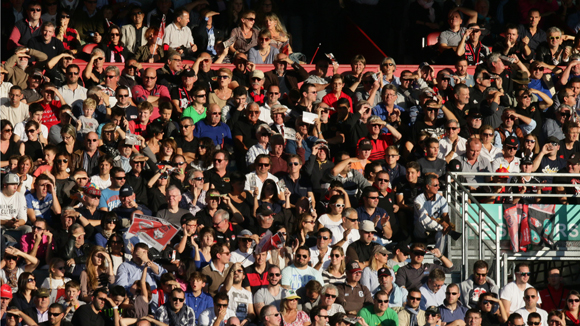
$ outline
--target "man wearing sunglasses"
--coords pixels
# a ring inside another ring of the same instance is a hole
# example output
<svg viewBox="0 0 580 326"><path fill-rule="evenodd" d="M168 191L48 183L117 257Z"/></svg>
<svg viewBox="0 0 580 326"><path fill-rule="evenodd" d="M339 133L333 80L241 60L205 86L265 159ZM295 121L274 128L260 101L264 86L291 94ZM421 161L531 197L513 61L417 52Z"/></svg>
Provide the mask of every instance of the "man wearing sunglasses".
<svg viewBox="0 0 580 326"><path fill-rule="evenodd" d="M280 285L281 279L281 271L279 267L275 265L270 265L267 271L267 282L266 286L263 286L256 291L254 295L254 307L255 311L259 314L265 306L270 305L274 305L279 308L282 297L282 293L283 289Z"/></svg>
<svg viewBox="0 0 580 326"><path fill-rule="evenodd" d="M402 307L395 307L393 308L397 313L399 320L399 326L425 325L426 321L426 311L419 308L422 297L420 290L416 288L410 288L407 296L405 305Z"/></svg>
<svg viewBox="0 0 580 326"><path fill-rule="evenodd" d="M420 239L419 241L423 242L428 239L435 240L436 246L440 252L444 252L446 239L446 236L452 229L449 219L449 214L447 200L438 193L440 189L440 182L437 175L430 174L425 176L425 192L417 197L414 202L415 206L414 215L415 226L414 233L415 238Z"/></svg>
<svg viewBox="0 0 580 326"><path fill-rule="evenodd" d="M102 287L95 290L93 294L93 298L91 302L87 304L83 305L76 309L76 310L71 321L73 325L100 326L105 325L105 317L101 312L105 307L105 303L113 300L108 298L108 288ZM113 309L118 311L118 307L112 305Z"/></svg>
<svg viewBox="0 0 580 326"><path fill-rule="evenodd" d="M160 306L155 313L155 319L170 326L195 325L195 314L193 309L185 304L185 293L181 288L177 287L172 290L171 293L170 298L166 304Z"/></svg>
<svg viewBox="0 0 580 326"><path fill-rule="evenodd" d="M254 312L253 299L252 293L249 289L242 286L242 282L246 278L242 263L235 263L229 271L228 275L224 281L221 291L228 294L229 300L228 308L236 312L236 317L241 321L241 325L244 325L254 320L256 316Z"/></svg>
<svg viewBox="0 0 580 326"><path fill-rule="evenodd" d="M466 313L469 308L465 306L459 301L460 297L460 290L458 284L452 283L447 288L445 292L445 299L442 305L439 306L439 310L441 315L441 321L451 326L457 326L463 324Z"/></svg>
<svg viewBox="0 0 580 326"><path fill-rule="evenodd" d="M323 227L318 230L316 235L317 239L316 246L310 248L311 264L314 268L319 271L326 270L330 264L331 247L330 249L329 246L332 240L332 234L330 229Z"/></svg>
<svg viewBox="0 0 580 326"><path fill-rule="evenodd" d="M528 134L535 130L537 125L536 121L517 113L515 109L511 108L506 108L503 112L501 118L502 122L500 126L494 130L494 146L502 149L504 141L511 136L516 137L518 144L523 144L524 135ZM520 95L517 99L529 101L529 94L523 91L524 95Z"/></svg>
<svg viewBox="0 0 580 326"><path fill-rule="evenodd" d="M396 284L401 287L404 287L408 289L414 288L418 288L428 280L428 273L436 269L441 269L444 273L451 273L454 269L453 263L446 257L442 255L438 249L432 249L428 251L441 261L442 265L438 264L423 263L424 257L427 252L426 246L424 243L416 242L412 244L410 255L411 259L410 263L398 269L396 280Z"/></svg>
<svg viewBox="0 0 580 326"><path fill-rule="evenodd" d="M518 263L515 267L514 272L515 276L515 280L505 285L501 290L501 301L507 312L511 315L517 310L525 306L525 290L533 287L528 282L530 278L530 269L528 264L524 262L525 263ZM540 305L542 302L541 298L537 298Z"/></svg>
<svg viewBox="0 0 580 326"><path fill-rule="evenodd" d="M7 310L5 313L5 319L2 320L6 326L19 326L24 324L30 326L37 326L37 323L29 316L25 313L14 306L12 306L7 308Z"/></svg>
<svg viewBox="0 0 580 326"><path fill-rule="evenodd" d="M357 323L357 326L379 325L386 326L391 326L398 325L398 315L393 309L389 308L389 297L387 293L383 291L380 291L375 294L374 299L374 305L365 307L358 312L358 316L363 318Z"/></svg>
<svg viewBox="0 0 580 326"><path fill-rule="evenodd" d="M360 265L355 261L346 265L346 282L335 284L338 291L338 295L336 302L344 307L344 310L350 315L356 315L356 313L366 305L372 304L373 300L370 290L365 286L360 283L362 272ZM381 275L379 271L379 277Z"/></svg>
<svg viewBox="0 0 580 326"><path fill-rule="evenodd" d="M565 124L570 121L573 121L572 115L575 113L573 107L564 104L559 106L556 110L555 118L553 119L547 118L542 126L542 131L543 139L546 139L551 136L555 137L561 140L565 139L566 137L563 131Z"/></svg>
<svg viewBox="0 0 580 326"><path fill-rule="evenodd" d="M493 293L497 295L499 292L499 288L492 279L487 276L489 268L487 263L482 260L477 260L473 266L473 274L466 280L460 283L460 299L463 305L470 308L478 308L478 304L481 299L481 295L485 293Z"/></svg>
<svg viewBox="0 0 580 326"><path fill-rule="evenodd" d="M144 18L144 13L141 7L137 4L132 4L129 10L130 24L126 24L121 27L122 40L125 46L132 53L136 53L139 47L148 43L145 38L145 34L148 28L148 27L143 24Z"/></svg>
<svg viewBox="0 0 580 326"><path fill-rule="evenodd" d="M321 284L324 284L321 272L307 265L310 260L310 249L306 246L300 246L297 250L295 255L293 264L283 269L282 274L282 279L281 286L286 289L296 290L306 285L311 280L315 280Z"/></svg>
<svg viewBox="0 0 580 326"><path fill-rule="evenodd" d="M213 307L208 308L199 315L198 322L198 326L225 326L227 321L232 317L236 317L236 313L228 308L229 304L229 298L226 292L219 292L213 296ZM277 326L280 324L272 325L273 326Z"/></svg>
<svg viewBox="0 0 580 326"><path fill-rule="evenodd" d="M538 307L538 302L540 299L539 291L531 286L524 291L524 298L525 306L515 311L515 313L520 314L524 320L528 321L531 317L533 319L533 314L539 314L541 324L533 324L527 323L528 326L533 326L548 325L548 312Z"/></svg>
<svg viewBox="0 0 580 326"><path fill-rule="evenodd" d="M33 1L28 4L26 12L26 17L16 22L9 37L7 45L7 50L13 50L20 46L26 46L31 38L41 35L41 32L43 23L41 16L42 9L40 2ZM8 65L5 67L12 67L12 65ZM47 60L45 59L41 60L42 61Z"/></svg>
<svg viewBox="0 0 580 326"><path fill-rule="evenodd" d="M86 88L79 84L79 82L83 83L79 78L80 73L80 69L78 65L74 64L69 64L65 69L66 72L64 84L59 88L59 92L63 95L65 101L71 105L75 110L73 110L77 112L81 112L82 102L87 99L87 94L88 90ZM62 59L63 61L66 57Z"/></svg>

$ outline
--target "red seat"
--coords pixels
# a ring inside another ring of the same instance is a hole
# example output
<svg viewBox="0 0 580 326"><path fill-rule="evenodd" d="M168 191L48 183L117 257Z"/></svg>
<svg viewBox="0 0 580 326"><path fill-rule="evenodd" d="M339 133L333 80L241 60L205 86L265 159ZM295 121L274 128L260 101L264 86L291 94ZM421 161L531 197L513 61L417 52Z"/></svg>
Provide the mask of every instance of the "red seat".
<svg viewBox="0 0 580 326"><path fill-rule="evenodd" d="M427 42L426 40L427 46L429 46L436 45L438 42L438 38L441 33L439 32L433 32L427 35Z"/></svg>
<svg viewBox="0 0 580 326"><path fill-rule="evenodd" d="M90 43L83 46L82 51L82 52L87 54L90 55L92 51L98 44L94 43Z"/></svg>

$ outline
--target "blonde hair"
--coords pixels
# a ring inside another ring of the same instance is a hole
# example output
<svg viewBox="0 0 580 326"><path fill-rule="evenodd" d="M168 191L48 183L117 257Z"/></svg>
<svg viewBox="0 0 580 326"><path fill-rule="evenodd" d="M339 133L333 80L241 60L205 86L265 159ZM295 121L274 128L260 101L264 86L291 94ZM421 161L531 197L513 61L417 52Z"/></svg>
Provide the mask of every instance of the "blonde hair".
<svg viewBox="0 0 580 326"><path fill-rule="evenodd" d="M333 246L331 250L331 255L332 253L332 252L336 251L342 256L344 256L344 251L342 247L340 246ZM339 268L338 266L338 271L340 274L344 274L346 269L345 261L346 260L342 259ZM329 273L334 271L334 267L331 263L327 269Z"/></svg>
<svg viewBox="0 0 580 326"><path fill-rule="evenodd" d="M87 99L83 101L83 109L85 108L89 108L96 109L97 105L96 101L95 100L91 98L87 98Z"/></svg>
<svg viewBox="0 0 580 326"><path fill-rule="evenodd" d="M88 278L88 286L90 290L94 290L98 288L98 266L94 265L92 258L96 255L100 253L107 254L106 249L100 246L95 246L88 256L86 266L86 270Z"/></svg>
<svg viewBox="0 0 580 326"><path fill-rule="evenodd" d="M64 264L64 260L60 258L56 257L51 260L49 270L49 275L50 279L55 278L54 277L53 270L57 264L62 263ZM50 280L48 281L51 282Z"/></svg>
<svg viewBox="0 0 580 326"><path fill-rule="evenodd" d="M218 71L218 73L226 73L230 78L230 80L233 76L233 75L232 71L228 68L220 68Z"/></svg>
<svg viewBox="0 0 580 326"><path fill-rule="evenodd" d="M279 18L274 12L271 12L265 15L264 24L265 29L267 30L267 21L270 20L275 21L277 22L275 28L276 32L283 34L287 37L287 32L285 28Z"/></svg>

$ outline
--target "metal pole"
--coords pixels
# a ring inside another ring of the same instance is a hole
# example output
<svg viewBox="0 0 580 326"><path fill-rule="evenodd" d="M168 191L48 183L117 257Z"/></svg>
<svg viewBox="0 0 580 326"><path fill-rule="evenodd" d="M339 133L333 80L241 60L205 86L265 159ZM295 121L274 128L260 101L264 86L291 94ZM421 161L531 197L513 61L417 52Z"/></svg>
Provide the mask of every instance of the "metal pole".
<svg viewBox="0 0 580 326"><path fill-rule="evenodd" d="M468 241L468 233L467 235L468 230L467 226L468 220L467 208L468 202L468 196L466 192L462 192L462 214L463 226L462 230L463 238L463 246L462 275L462 279L466 279L468 276L467 264L469 247L468 246L469 242Z"/></svg>
<svg viewBox="0 0 580 326"><path fill-rule="evenodd" d="M496 275L495 277L496 281L496 285L497 283L499 287L500 285L500 257L500 241L501 229L499 225L496 228L496 240L495 238L496 250L495 256L496 264Z"/></svg>
<svg viewBox="0 0 580 326"><path fill-rule="evenodd" d="M478 247L479 255L479 260L483 260L483 248L482 250L483 242L483 234L482 230L483 224L482 219L483 221L483 210L479 209L478 220L478 243L479 249Z"/></svg>
<svg viewBox="0 0 580 326"><path fill-rule="evenodd" d="M508 264L507 255L505 254L502 255L503 261L503 281L500 287L500 288L504 286L508 283Z"/></svg>

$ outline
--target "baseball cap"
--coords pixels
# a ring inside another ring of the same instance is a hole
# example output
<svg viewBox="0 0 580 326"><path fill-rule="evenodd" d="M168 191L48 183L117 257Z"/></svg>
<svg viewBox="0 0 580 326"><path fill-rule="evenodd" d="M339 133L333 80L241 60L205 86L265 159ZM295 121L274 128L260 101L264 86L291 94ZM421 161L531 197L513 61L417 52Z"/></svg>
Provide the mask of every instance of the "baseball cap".
<svg viewBox="0 0 580 326"><path fill-rule="evenodd" d="M267 203L264 203L260 205L256 211L257 216L258 214L262 216L268 216L274 214L274 210L273 212L270 207Z"/></svg>
<svg viewBox="0 0 580 326"><path fill-rule="evenodd" d="M388 270L390 269L385 267L380 269L379 269L377 273L379 277L382 276L386 275L388 276L392 276L392 274L390 270Z"/></svg>
<svg viewBox="0 0 580 326"><path fill-rule="evenodd" d="M506 138L504 142L504 145L511 146L518 146L518 140L517 138L513 136L510 136Z"/></svg>
<svg viewBox="0 0 580 326"><path fill-rule="evenodd" d="M258 78L262 80L266 77L265 76L264 73L260 70L254 70L251 76L251 78Z"/></svg>
<svg viewBox="0 0 580 326"><path fill-rule="evenodd" d="M428 307L425 311L426 314L430 314L428 313L434 314L438 314L436 315L440 314L439 308L435 306L432 306Z"/></svg>
<svg viewBox="0 0 580 326"><path fill-rule="evenodd" d="M373 249L372 253L373 255L379 253L385 255L389 255L390 253L385 247L380 245L376 245Z"/></svg>
<svg viewBox="0 0 580 326"><path fill-rule="evenodd" d="M301 299L301 297L297 295L295 291L294 290L290 290L286 289L287 290L283 290L282 297L282 299Z"/></svg>
<svg viewBox="0 0 580 326"><path fill-rule="evenodd" d="M550 136L549 138L548 136L546 143L555 143L559 144L560 142L560 140L554 136Z"/></svg>
<svg viewBox="0 0 580 326"><path fill-rule="evenodd" d="M94 184L90 184L90 185L85 187L84 193L90 195L94 196L99 197L101 196L101 192Z"/></svg>
<svg viewBox="0 0 580 326"><path fill-rule="evenodd" d="M359 142L358 147L358 149L363 150L372 150L373 148L373 146L370 140L368 139L363 139Z"/></svg>
<svg viewBox="0 0 580 326"><path fill-rule="evenodd" d="M373 222L369 220L363 220L360 226L360 230L364 231L365 232L375 232L375 227Z"/></svg>
<svg viewBox="0 0 580 326"><path fill-rule="evenodd" d="M34 69L33 73L32 74L33 77L37 77L36 76L43 78L43 74L41 70L39 69Z"/></svg>
<svg viewBox="0 0 580 326"><path fill-rule="evenodd" d="M520 162L520 165L529 165L533 164L533 162L531 158L527 157L523 158L522 158Z"/></svg>
<svg viewBox="0 0 580 326"><path fill-rule="evenodd" d="M403 254L407 255L410 254L411 251L409 246L407 244L399 242L393 247L392 251L395 252L397 251L395 250L400 250Z"/></svg>
<svg viewBox="0 0 580 326"><path fill-rule="evenodd" d="M447 166L447 170L450 172L462 172L462 167L461 163L458 159L454 159L450 161Z"/></svg>
<svg viewBox="0 0 580 326"><path fill-rule="evenodd" d="M347 263L346 270L350 273L354 273L359 271L363 271L358 262L354 261L353 261L348 264Z"/></svg>
<svg viewBox="0 0 580 326"><path fill-rule="evenodd" d="M9 173L4 176L3 181L4 184L19 184L20 182L19 176L17 174L11 173Z"/></svg>
<svg viewBox="0 0 580 326"><path fill-rule="evenodd" d="M12 292L12 288L7 284L3 284L0 288L0 297L5 298L12 298L13 296Z"/></svg>
<svg viewBox="0 0 580 326"><path fill-rule="evenodd" d="M242 230L237 236L239 238L247 238L251 237L253 233L250 231L246 229Z"/></svg>
<svg viewBox="0 0 580 326"><path fill-rule="evenodd" d="M482 116L481 112L477 109L474 109L470 110L467 116L469 119L469 117L476 118L481 118Z"/></svg>
<svg viewBox="0 0 580 326"><path fill-rule="evenodd" d="M45 288L39 288L36 292L35 296L38 297L50 297L50 295L51 291L49 289Z"/></svg>
<svg viewBox="0 0 580 326"><path fill-rule="evenodd" d="M575 153L570 156L570 158L566 161L570 164L580 164L580 153Z"/></svg>
<svg viewBox="0 0 580 326"><path fill-rule="evenodd" d="M130 196L134 194L134 191L132 187L128 185L125 185L121 187L119 191L119 197L126 197Z"/></svg>
<svg viewBox="0 0 580 326"><path fill-rule="evenodd" d="M180 77L195 77L196 75L195 71L192 69L185 69L180 73Z"/></svg>

